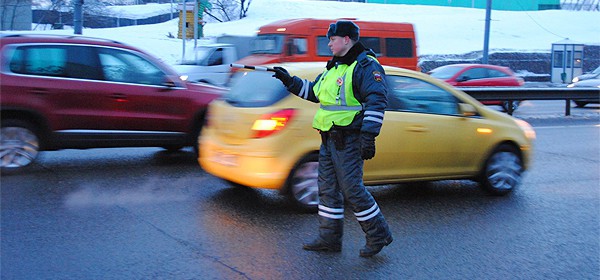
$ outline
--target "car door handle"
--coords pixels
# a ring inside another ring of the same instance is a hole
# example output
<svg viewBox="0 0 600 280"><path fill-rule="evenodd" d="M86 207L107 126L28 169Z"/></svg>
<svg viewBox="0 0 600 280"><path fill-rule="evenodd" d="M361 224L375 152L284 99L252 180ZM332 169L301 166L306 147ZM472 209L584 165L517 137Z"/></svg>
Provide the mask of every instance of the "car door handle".
<svg viewBox="0 0 600 280"><path fill-rule="evenodd" d="M111 98L118 102L123 102L127 101L127 96L124 94L115 93L115 94L110 95L110 99Z"/></svg>
<svg viewBox="0 0 600 280"><path fill-rule="evenodd" d="M411 125L413 126L409 126L405 129L408 131L415 132L428 132L429 130L429 129L423 126L419 125Z"/></svg>
<svg viewBox="0 0 600 280"><path fill-rule="evenodd" d="M34 88L29 91L29 92L36 95L44 95L48 93L49 91L47 89L39 88Z"/></svg>

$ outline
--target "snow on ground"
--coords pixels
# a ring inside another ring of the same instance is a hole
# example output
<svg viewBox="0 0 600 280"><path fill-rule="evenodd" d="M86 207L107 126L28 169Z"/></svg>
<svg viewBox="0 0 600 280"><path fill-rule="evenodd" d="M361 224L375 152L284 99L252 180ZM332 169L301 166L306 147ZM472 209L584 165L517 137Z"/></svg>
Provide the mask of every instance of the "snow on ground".
<svg viewBox="0 0 600 280"><path fill-rule="evenodd" d="M252 0L246 18L237 21L221 23L212 21L205 26L204 33L207 38L229 35L253 36L260 26L281 19L310 17L315 18L332 19L344 17L370 21L407 22L414 24L417 33L418 55L447 54L462 54L483 49L483 43L485 20L485 9L480 9L415 5L371 4L352 2L296 0ZM492 10L491 15L490 52L498 51L511 52L549 52L551 44L567 38L579 43L600 45L600 12L556 10L536 11L502 11ZM168 38L169 34L176 37L178 32L178 18L164 23L147 25L100 29L84 29L82 35L107 38L127 43L141 48L157 56L167 63L174 63L181 58L183 44L180 39ZM122 17L139 18L139 15L152 15L157 9L169 11L171 4L149 4L146 5L110 7ZM72 34L72 30L48 30L43 32ZM190 47L194 44L193 40L188 40L185 46Z"/></svg>

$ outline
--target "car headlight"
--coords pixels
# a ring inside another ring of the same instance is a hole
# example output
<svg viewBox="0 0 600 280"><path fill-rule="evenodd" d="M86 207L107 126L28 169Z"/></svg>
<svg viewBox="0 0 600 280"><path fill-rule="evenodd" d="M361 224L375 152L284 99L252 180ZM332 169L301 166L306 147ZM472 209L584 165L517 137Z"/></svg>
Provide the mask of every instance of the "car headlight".
<svg viewBox="0 0 600 280"><path fill-rule="evenodd" d="M515 121L524 133L527 138L531 141L535 140L536 138L536 134L533 128L530 124L525 121L519 119L515 119Z"/></svg>

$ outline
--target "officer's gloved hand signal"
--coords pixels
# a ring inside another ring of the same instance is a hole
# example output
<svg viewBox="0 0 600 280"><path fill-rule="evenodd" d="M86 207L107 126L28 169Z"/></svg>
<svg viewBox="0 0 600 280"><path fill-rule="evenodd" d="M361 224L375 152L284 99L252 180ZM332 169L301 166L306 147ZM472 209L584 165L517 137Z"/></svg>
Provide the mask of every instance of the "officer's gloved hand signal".
<svg viewBox="0 0 600 280"><path fill-rule="evenodd" d="M282 67L277 66L273 68L275 73L272 76L282 81L282 82L287 88L292 82L292 78L289 73L286 69Z"/></svg>

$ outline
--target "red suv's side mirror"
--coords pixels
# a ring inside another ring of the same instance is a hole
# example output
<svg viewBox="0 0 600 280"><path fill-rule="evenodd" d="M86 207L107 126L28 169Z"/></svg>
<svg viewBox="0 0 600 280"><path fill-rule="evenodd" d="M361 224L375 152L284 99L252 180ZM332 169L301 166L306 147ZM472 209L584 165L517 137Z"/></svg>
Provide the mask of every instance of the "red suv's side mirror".
<svg viewBox="0 0 600 280"><path fill-rule="evenodd" d="M165 87L165 90L169 90L178 86L180 85L178 84L183 82L181 81L177 81L172 77L168 76L164 76L164 80L161 85Z"/></svg>
<svg viewBox="0 0 600 280"><path fill-rule="evenodd" d="M459 82L464 82L470 80L470 77L468 76L462 76L458 77L456 81Z"/></svg>

